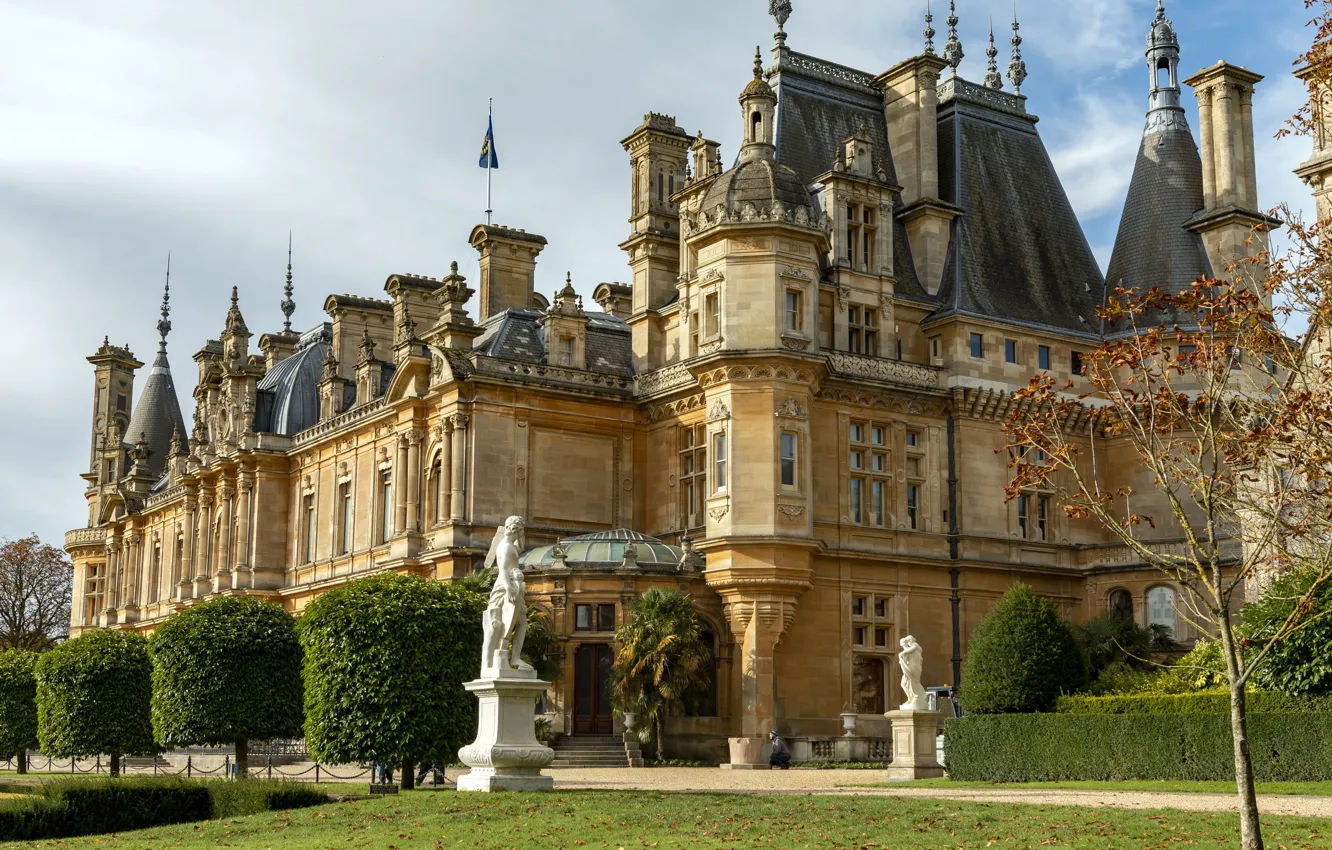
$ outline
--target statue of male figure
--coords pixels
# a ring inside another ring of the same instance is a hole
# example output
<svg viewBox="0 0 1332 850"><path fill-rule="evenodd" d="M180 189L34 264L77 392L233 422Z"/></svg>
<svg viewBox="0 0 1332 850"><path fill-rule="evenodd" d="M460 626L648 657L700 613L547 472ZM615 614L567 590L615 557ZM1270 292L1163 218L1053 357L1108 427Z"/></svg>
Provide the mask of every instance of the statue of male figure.
<svg viewBox="0 0 1332 850"><path fill-rule="evenodd" d="M496 654L502 652L511 669L530 671L532 667L520 659L527 626L527 608L525 598L525 580L518 560L522 550L525 521L522 517L514 516L508 518L495 535L485 562L485 568L496 567L497 574L483 620L483 637L482 675L502 676L505 671L496 662Z"/></svg>

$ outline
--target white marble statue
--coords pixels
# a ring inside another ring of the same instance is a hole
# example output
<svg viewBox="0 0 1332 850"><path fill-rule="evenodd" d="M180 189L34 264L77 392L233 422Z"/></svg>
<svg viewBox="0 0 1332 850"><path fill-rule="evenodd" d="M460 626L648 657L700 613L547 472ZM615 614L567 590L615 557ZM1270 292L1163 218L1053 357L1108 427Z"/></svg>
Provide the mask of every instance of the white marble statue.
<svg viewBox="0 0 1332 850"><path fill-rule="evenodd" d="M497 573L483 620L483 634L482 677L512 675L516 669L521 675L534 676L533 668L520 659L527 626L527 607L525 599L525 579L518 560L523 546L525 521L521 516L508 517L493 539L484 565L487 569L494 567Z"/></svg>
<svg viewBox="0 0 1332 850"><path fill-rule="evenodd" d="M902 671L901 686L906 697L906 702L900 706L900 710L926 710L928 705L924 689L921 683L922 668L923 664L922 649L913 635L906 635L899 642L901 649L898 655L898 662Z"/></svg>

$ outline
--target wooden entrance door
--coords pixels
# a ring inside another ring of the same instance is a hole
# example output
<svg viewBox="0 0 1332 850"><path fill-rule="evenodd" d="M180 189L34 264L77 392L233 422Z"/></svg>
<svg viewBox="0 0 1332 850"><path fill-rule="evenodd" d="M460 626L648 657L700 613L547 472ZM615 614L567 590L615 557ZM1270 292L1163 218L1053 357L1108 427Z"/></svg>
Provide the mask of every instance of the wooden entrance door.
<svg viewBox="0 0 1332 850"><path fill-rule="evenodd" d="M603 644L581 645L576 651L575 668L574 733L610 735L613 730L609 681L612 663L611 646Z"/></svg>

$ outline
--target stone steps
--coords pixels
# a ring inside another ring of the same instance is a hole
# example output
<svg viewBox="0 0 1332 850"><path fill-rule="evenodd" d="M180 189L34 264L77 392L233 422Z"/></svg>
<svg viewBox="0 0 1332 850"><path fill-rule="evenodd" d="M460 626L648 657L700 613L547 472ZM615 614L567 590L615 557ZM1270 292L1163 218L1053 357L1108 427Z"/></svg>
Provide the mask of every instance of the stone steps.
<svg viewBox="0 0 1332 850"><path fill-rule="evenodd" d="M560 738L554 745L555 756L550 768L577 768L581 767L602 768L629 767L629 761L623 741L618 737L565 736Z"/></svg>

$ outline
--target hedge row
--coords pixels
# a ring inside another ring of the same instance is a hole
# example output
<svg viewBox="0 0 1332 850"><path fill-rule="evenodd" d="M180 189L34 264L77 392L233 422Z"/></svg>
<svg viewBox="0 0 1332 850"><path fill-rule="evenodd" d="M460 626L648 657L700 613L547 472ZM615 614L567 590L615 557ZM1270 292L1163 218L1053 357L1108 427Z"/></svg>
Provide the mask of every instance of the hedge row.
<svg viewBox="0 0 1332 850"><path fill-rule="evenodd" d="M291 783L256 780L241 782L205 782L177 779L123 778L114 780L64 780L46 784L44 794L0 810L0 841L53 839L134 830L156 826L317 805L329 801L326 793Z"/></svg>
<svg viewBox="0 0 1332 850"><path fill-rule="evenodd" d="M1234 778L1233 750L1228 717L1220 714L1160 715L1027 714L1023 715L974 715L945 722L946 765L950 776L956 780L1002 782L1088 780L1226 780ZM1332 781L1332 713L1256 713L1248 715L1248 728L1256 778L1260 781Z"/></svg>
<svg viewBox="0 0 1332 850"><path fill-rule="evenodd" d="M1058 713L1111 715L1206 714L1229 714L1229 692L1224 690L1215 690L1175 694L1132 694L1097 696L1075 695L1060 697L1055 706ZM1247 710L1251 713L1287 713L1332 712L1332 696L1293 696L1282 692L1268 691L1254 691L1247 694Z"/></svg>

